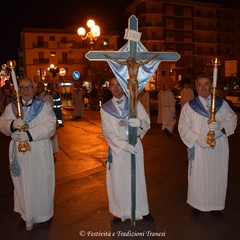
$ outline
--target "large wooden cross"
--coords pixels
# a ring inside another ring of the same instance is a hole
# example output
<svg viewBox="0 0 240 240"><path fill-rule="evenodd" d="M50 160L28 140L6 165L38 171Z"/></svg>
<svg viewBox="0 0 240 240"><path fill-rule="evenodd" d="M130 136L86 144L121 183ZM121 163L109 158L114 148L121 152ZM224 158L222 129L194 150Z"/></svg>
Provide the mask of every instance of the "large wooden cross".
<svg viewBox="0 0 240 240"><path fill-rule="evenodd" d="M138 51L138 41L130 37L128 39L128 51L90 51L85 55L88 60L93 61L112 61L106 56L109 56L115 59L126 61L130 57L134 58L137 62L140 61L144 61L154 57L153 61L157 61L161 63L163 61L174 62L180 59L180 55L175 52L158 52ZM132 206L132 214L131 223L134 227L135 223L136 199L136 164L135 155L131 153L131 184ZM133 15L129 18L128 25L128 29L131 35L138 34L138 19ZM135 146L137 142L137 128L129 126L129 143ZM131 114L133 109L131 109L131 104L129 104L129 118L137 116ZM127 78L125 82L120 82L121 86L127 83ZM131 96L128 92L129 103L131 100ZM150 79L150 78L145 82L145 86ZM120 79L116 76L118 80ZM125 87L126 90L126 86Z"/></svg>
<svg viewBox="0 0 240 240"><path fill-rule="evenodd" d="M163 61L174 62L179 60L180 59L180 55L178 53L174 52L138 52L137 49L137 42L135 41L130 40L128 41L129 47L128 51L123 52L117 51L90 51L85 55L88 60L93 61L108 61L110 60L105 57L105 55L108 55L117 59L121 60L125 60L129 57L133 57L134 58L138 61L139 60L145 60L149 59L155 55L158 54L158 56L152 61L157 61L161 62ZM136 17L132 15L129 19L129 29L136 31L138 31L138 21Z"/></svg>

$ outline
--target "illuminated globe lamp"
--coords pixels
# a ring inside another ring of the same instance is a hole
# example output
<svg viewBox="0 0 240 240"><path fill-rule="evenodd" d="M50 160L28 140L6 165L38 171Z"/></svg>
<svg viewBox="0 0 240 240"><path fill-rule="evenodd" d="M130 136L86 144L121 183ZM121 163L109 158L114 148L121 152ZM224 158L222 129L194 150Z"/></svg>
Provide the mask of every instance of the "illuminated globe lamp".
<svg viewBox="0 0 240 240"><path fill-rule="evenodd" d="M90 30L90 31L86 33L86 32L85 28L81 27L77 30L78 35L80 35L82 40L87 40L85 39L89 38L90 42L89 41L91 51L93 49L94 41L98 41L97 40L100 35L100 28L97 24L96 26L94 20L88 20L87 23L87 25Z"/></svg>
<svg viewBox="0 0 240 240"><path fill-rule="evenodd" d="M53 88L55 91L56 87L56 77L58 72L59 74L59 68L55 67L54 64L51 64L49 68L48 69L49 72L52 73Z"/></svg>

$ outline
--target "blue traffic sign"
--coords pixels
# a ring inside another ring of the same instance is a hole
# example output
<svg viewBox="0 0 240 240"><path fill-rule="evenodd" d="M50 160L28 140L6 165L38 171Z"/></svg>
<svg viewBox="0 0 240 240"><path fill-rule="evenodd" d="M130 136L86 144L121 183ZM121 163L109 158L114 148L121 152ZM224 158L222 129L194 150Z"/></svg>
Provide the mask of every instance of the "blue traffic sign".
<svg viewBox="0 0 240 240"><path fill-rule="evenodd" d="M74 80L78 80L80 77L80 72L78 71L74 71L72 75L72 76Z"/></svg>

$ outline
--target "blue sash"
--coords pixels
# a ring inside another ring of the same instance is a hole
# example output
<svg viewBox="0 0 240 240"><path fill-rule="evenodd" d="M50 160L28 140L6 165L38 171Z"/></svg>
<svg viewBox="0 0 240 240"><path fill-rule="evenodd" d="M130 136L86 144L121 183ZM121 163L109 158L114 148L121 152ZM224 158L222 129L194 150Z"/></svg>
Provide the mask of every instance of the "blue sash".
<svg viewBox="0 0 240 240"><path fill-rule="evenodd" d="M34 98L31 105L27 118L24 119L24 122L27 123L34 119L39 113L41 110L45 102L41 99L37 97L34 97ZM15 116L17 117L17 103L15 99L12 104L12 109Z"/></svg>
<svg viewBox="0 0 240 240"><path fill-rule="evenodd" d="M194 100L189 101L189 104L192 109L196 112L200 114L201 116L205 117L210 118L210 114L205 108L201 102L199 98L200 97L197 97L193 99ZM223 99L218 97L216 97L216 112L218 112L220 108L221 108L223 103Z"/></svg>
<svg viewBox="0 0 240 240"><path fill-rule="evenodd" d="M111 115L117 118L122 119L126 118L128 115L128 100L126 97L126 100L122 115L120 115L118 111L112 101L112 99L108 101L102 105L102 109Z"/></svg>

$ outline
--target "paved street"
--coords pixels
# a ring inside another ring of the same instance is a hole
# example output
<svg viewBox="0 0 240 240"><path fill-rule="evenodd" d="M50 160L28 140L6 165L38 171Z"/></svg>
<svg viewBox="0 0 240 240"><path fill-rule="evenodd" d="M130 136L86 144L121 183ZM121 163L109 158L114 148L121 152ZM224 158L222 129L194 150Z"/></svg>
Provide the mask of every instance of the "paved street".
<svg viewBox="0 0 240 240"><path fill-rule="evenodd" d="M111 223L112 216L109 214L105 181L105 163L107 152L107 146L102 135L99 112L85 111L84 119L80 121L73 120L71 110L64 110L64 128L57 129L60 148L60 152L55 155L56 179L55 214L50 230L42 229L40 225L35 225L33 230L29 232L17 228L19 217L13 210L12 186L8 170L8 151L7 147L9 138L0 134L0 153L1 157L0 168L0 204L1 220L0 225L1 239L20 240L63 240L96 239L134 239L139 236L145 239L152 238L168 240L240 240L240 175L239 146L240 128L238 127L235 135L230 138L230 153L229 180L226 207L224 212L225 220L218 221L210 214L204 214L198 222L190 219L191 209L186 203L187 181L187 170L186 149L181 141L175 127L174 137L170 139L162 132L156 121L156 116L153 117L151 129L144 138L143 143L145 151L145 168L150 210L156 220L153 224L145 221L137 221L136 226L132 227L129 221L115 225Z"/></svg>

